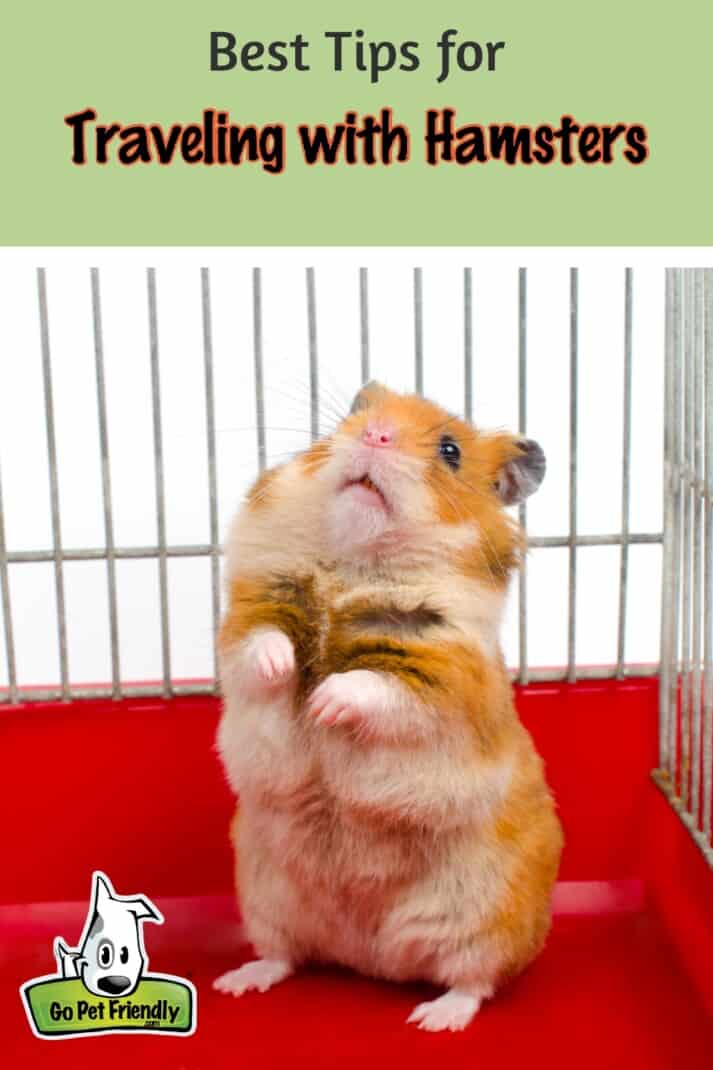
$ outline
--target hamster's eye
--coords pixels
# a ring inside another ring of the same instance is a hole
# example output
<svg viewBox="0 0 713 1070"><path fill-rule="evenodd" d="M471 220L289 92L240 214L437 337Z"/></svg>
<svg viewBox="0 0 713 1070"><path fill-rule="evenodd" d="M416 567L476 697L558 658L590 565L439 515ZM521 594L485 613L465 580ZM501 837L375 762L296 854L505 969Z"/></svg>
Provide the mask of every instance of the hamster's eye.
<svg viewBox="0 0 713 1070"><path fill-rule="evenodd" d="M97 960L100 967L107 970L112 965L114 958L114 946L110 940L104 939L99 945L97 952Z"/></svg>
<svg viewBox="0 0 713 1070"><path fill-rule="evenodd" d="M456 442L448 436L442 436L439 446L439 455L448 465L451 469L456 470L460 467L461 455L460 449Z"/></svg>
<svg viewBox="0 0 713 1070"><path fill-rule="evenodd" d="M122 964L127 964L129 955L127 946L123 946L120 951L119 959Z"/></svg>

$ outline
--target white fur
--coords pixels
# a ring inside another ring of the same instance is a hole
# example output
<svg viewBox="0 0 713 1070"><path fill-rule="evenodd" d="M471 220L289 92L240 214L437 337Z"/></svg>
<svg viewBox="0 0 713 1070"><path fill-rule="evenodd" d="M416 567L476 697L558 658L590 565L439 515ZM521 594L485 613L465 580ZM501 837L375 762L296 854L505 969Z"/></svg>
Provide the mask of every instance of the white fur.
<svg viewBox="0 0 713 1070"><path fill-rule="evenodd" d="M284 633L276 629L264 629L253 633L243 650L243 657L245 664L246 680L253 686L258 685L277 686L286 681L293 675L295 668L295 656L291 641Z"/></svg>
<svg viewBox="0 0 713 1070"><path fill-rule="evenodd" d="M424 484L423 462L403 455L393 449L375 449L338 433L334 438L333 454L323 471L322 479L329 492L326 511L326 538L336 555L348 557L350 553L376 549L382 540L400 539L405 527L413 528L433 520L432 502ZM367 474L383 494L386 506L365 508L344 489L347 482L359 480Z"/></svg>
<svg viewBox="0 0 713 1070"><path fill-rule="evenodd" d="M466 991L451 989L443 995L433 1000L417 1005L407 1020L408 1023L417 1023L420 1029L430 1031L440 1031L444 1030L459 1031L465 1029L479 1009L483 999L492 995L492 988L485 987L480 990Z"/></svg>
<svg viewBox="0 0 713 1070"><path fill-rule="evenodd" d="M466 825L476 828L486 822L503 802L512 778L512 762L507 758L482 767L475 777L466 734L454 731L452 738L441 736L424 745L414 736L410 746L395 747L393 739L376 740L367 745L355 746L353 736L337 728L334 732L324 733L320 741L323 776L330 791L348 810L393 822L399 822L445 832Z"/></svg>
<svg viewBox="0 0 713 1070"><path fill-rule="evenodd" d="M247 963L236 969L229 971L213 981L212 987L217 991L235 996L239 996L250 990L256 990L263 993L276 984L282 981L292 973L292 968L289 963L279 960L262 959Z"/></svg>
<svg viewBox="0 0 713 1070"><path fill-rule="evenodd" d="M288 637L275 629L257 629L243 642L222 657L220 662L222 690L225 696L225 706L218 730L217 743L231 787L237 793L253 793L267 797L290 797L308 778L309 759L300 741L300 731L293 715L293 692L291 686L294 673L294 651Z"/></svg>

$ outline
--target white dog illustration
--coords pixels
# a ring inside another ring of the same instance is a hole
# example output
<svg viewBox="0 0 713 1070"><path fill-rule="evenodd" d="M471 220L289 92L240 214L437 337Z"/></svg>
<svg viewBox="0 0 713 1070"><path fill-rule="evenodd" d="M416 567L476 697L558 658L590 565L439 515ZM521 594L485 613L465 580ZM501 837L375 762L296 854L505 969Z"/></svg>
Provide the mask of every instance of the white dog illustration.
<svg viewBox="0 0 713 1070"><path fill-rule="evenodd" d="M142 923L147 920L161 924L164 919L156 907L144 896L120 896L116 894L108 877L100 871L94 871L92 881L92 900L78 948L69 948L59 936L54 940L54 952L59 973L65 978L79 977L90 992L100 996L127 996L136 988L147 962L142 933Z"/></svg>

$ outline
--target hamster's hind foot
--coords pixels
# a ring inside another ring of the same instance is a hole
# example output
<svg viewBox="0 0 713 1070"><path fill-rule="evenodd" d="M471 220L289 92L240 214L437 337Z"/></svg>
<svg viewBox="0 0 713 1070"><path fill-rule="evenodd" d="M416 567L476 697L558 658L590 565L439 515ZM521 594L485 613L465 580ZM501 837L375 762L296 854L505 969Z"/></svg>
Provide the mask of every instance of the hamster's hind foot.
<svg viewBox="0 0 713 1070"><path fill-rule="evenodd" d="M434 1032L443 1030L458 1031L465 1029L478 1011L483 1000L492 994L492 989L485 986L462 989L453 988L438 998L417 1005L407 1019L407 1023L416 1023L420 1029Z"/></svg>
<svg viewBox="0 0 713 1070"><path fill-rule="evenodd" d="M213 989L225 994L229 994L237 997L248 991L253 990L264 992L290 975L293 971L292 966L286 961L274 959L260 959L245 964L218 977L213 983Z"/></svg>

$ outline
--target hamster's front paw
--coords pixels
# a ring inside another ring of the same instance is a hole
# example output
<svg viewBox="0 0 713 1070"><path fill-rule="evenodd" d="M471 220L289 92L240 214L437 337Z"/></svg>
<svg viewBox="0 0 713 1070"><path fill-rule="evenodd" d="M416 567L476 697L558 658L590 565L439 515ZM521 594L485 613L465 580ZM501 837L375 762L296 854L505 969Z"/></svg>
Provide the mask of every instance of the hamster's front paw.
<svg viewBox="0 0 713 1070"><path fill-rule="evenodd" d="M273 687L286 683L292 678L296 666L294 649L291 641L285 633L276 629L258 632L247 640L245 652L245 659L248 669L257 682L267 686Z"/></svg>
<svg viewBox="0 0 713 1070"><path fill-rule="evenodd" d="M322 726L346 725L368 729L376 724L386 712L390 694L388 686L377 673L367 670L354 670L343 673L330 675L317 687L307 701L306 713Z"/></svg>

